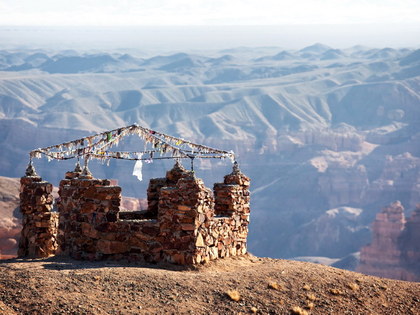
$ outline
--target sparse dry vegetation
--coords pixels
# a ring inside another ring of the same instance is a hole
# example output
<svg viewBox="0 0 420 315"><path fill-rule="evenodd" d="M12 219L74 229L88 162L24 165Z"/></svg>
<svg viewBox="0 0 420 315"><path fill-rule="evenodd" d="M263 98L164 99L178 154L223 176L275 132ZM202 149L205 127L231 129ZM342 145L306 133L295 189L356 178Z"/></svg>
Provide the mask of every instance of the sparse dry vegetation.
<svg viewBox="0 0 420 315"><path fill-rule="evenodd" d="M293 306L295 307L292 307L290 311L291 311L292 314L299 315L308 315L308 312L297 306Z"/></svg>
<svg viewBox="0 0 420 315"><path fill-rule="evenodd" d="M241 298L240 293L236 290L228 290L226 293L231 300L235 301L239 301Z"/></svg>
<svg viewBox="0 0 420 315"><path fill-rule="evenodd" d="M277 282L271 281L268 282L268 287L275 290L280 291L282 291L284 289L282 285Z"/></svg>
<svg viewBox="0 0 420 315"><path fill-rule="evenodd" d="M344 293L340 290L335 288L330 288L329 291L331 294L336 295L341 295Z"/></svg>
<svg viewBox="0 0 420 315"><path fill-rule="evenodd" d="M307 294L307 299L311 301L315 301L316 300L316 296L313 294Z"/></svg>
<svg viewBox="0 0 420 315"><path fill-rule="evenodd" d="M360 289L359 285L356 283L348 283L348 286L351 290L356 291Z"/></svg>
<svg viewBox="0 0 420 315"><path fill-rule="evenodd" d="M312 302L307 302L306 307L307 309L312 310L315 306L316 305Z"/></svg>
<svg viewBox="0 0 420 315"><path fill-rule="evenodd" d="M306 283L303 287L303 290L309 291L311 288L311 286L307 284Z"/></svg>

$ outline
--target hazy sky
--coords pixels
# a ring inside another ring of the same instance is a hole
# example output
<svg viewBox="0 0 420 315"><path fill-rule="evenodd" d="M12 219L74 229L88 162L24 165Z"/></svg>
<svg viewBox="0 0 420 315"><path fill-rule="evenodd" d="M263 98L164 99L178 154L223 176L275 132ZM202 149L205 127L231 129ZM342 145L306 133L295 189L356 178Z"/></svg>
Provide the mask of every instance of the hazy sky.
<svg viewBox="0 0 420 315"><path fill-rule="evenodd" d="M289 24L353 24L376 23L389 24L420 23L420 0L291 0L287 1L275 0L107 0L0 0L0 25L89 25L102 26L125 25L266 25Z"/></svg>
<svg viewBox="0 0 420 315"><path fill-rule="evenodd" d="M291 0L287 1L277 0L69 0L0 0L0 49L20 47L32 48L51 47L64 49L82 47L102 49L120 47L124 48L159 49L170 50L226 48L241 46L279 46L287 48L300 48L318 41L339 48L344 48L359 44L367 46L384 47L418 47L420 43L420 0Z"/></svg>

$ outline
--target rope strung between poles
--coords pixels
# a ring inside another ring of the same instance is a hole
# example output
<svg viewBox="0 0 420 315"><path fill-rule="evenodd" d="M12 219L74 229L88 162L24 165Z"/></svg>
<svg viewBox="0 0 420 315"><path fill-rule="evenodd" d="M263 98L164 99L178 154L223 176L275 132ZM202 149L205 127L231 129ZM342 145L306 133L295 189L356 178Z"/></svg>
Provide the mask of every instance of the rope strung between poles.
<svg viewBox="0 0 420 315"><path fill-rule="evenodd" d="M45 155L48 160L67 160L75 158L85 160L85 169L89 160L94 159L109 163L110 159L117 159L141 161L151 162L156 159L184 159L189 158L191 161L191 168L194 168L193 162L195 158L216 158L220 159L229 158L233 163L235 160L235 155L233 151L226 151L209 147L204 145L194 143L184 139L175 137L147 128L134 124L133 125L99 133L71 141L30 151L29 155L31 164L33 158L40 158ZM122 151L110 151L109 149L118 145L123 138L130 135L138 135L145 143L145 147L150 144L152 148L148 150L132 152Z"/></svg>

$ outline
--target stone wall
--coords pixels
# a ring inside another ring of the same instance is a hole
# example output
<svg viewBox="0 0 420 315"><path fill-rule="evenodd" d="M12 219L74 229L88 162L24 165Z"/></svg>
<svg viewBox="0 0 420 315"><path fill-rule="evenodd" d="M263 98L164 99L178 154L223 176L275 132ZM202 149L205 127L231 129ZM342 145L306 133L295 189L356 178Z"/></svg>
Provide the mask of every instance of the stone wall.
<svg viewBox="0 0 420 315"><path fill-rule="evenodd" d="M47 257L55 254L57 249L57 239L56 241L58 222L58 213L52 212L54 199L51 193L53 188L51 184L42 180L40 176L26 176L21 178L20 205L20 209L23 215L22 224L23 226L19 243L18 256L23 257L34 258Z"/></svg>
<svg viewBox="0 0 420 315"><path fill-rule="evenodd" d="M71 211L67 211L68 207L62 207L62 200L61 196L63 193L63 187L71 183L71 179L77 178L81 175L82 171L80 167L76 167L75 171L71 172L67 172L65 175L65 179L61 180L59 186L59 190L58 192L60 196L57 201L57 208L60 209L59 214L57 238L58 243L57 254L66 253L66 246L65 237L70 233L71 223L71 216L70 218Z"/></svg>
<svg viewBox="0 0 420 315"><path fill-rule="evenodd" d="M63 252L77 259L87 258L88 259L99 259L102 253L98 253L98 240L100 237L98 228L105 224L117 221L121 197L121 188L117 186L110 186L109 180L101 180L80 177L68 180L60 185L60 196L61 200L59 205L60 219L60 232L63 236L60 240L60 247Z"/></svg>
<svg viewBox="0 0 420 315"><path fill-rule="evenodd" d="M150 181L148 192L149 210L134 212L120 212L121 190L120 186L112 186L108 180L93 179L92 176L80 172L68 172L65 179L60 182L58 209L59 210L58 253L78 259L96 260L105 259L158 262L163 261L180 264L197 264L219 258L245 254L249 219L249 178L242 174L236 166L233 172L225 177L223 183L215 184L215 193L206 187L201 179L195 177L193 172L186 170L177 162L173 169L167 172L165 178L154 179ZM33 192L28 190L26 195L31 196Z"/></svg>
<svg viewBox="0 0 420 315"><path fill-rule="evenodd" d="M420 205L417 206L410 219L406 222L404 214L404 209L399 201L397 201L382 210L382 212L378 213L372 227L372 243L362 248L360 254L360 263L357 269L358 272L378 276L410 281L420 281L420 247L419 243L420 235Z"/></svg>

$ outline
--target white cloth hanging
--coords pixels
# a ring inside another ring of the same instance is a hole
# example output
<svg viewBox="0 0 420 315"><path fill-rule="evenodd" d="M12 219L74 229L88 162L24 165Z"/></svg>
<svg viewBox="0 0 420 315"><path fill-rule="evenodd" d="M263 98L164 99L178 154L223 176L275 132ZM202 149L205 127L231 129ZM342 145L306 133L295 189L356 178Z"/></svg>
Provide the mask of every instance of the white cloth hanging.
<svg viewBox="0 0 420 315"><path fill-rule="evenodd" d="M137 160L134 166L133 172L133 176L136 176L139 181L142 181L142 163L143 165L141 158L142 158L142 154L138 154L138 159L140 160Z"/></svg>

